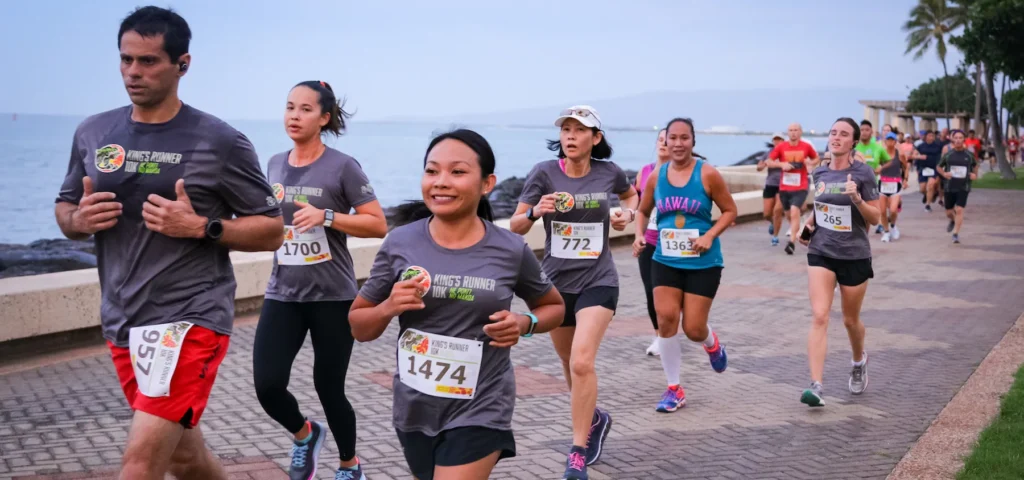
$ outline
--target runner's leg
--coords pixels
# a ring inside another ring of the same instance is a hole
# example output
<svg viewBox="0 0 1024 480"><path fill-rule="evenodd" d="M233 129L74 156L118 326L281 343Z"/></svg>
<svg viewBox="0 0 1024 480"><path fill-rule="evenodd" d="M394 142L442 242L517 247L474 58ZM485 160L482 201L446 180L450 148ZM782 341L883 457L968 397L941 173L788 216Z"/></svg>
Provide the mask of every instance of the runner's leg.
<svg viewBox="0 0 1024 480"><path fill-rule="evenodd" d="M860 314L862 303L866 293L867 287L869 282L866 281L861 284L856 286L850 286L840 285L842 308L844 320L844 324L847 330L852 350L853 360L856 362L863 360L865 336L865 327L860 318Z"/></svg>
<svg viewBox="0 0 1024 480"><path fill-rule="evenodd" d="M199 425L195 428L185 430L172 456L170 471L178 480L192 480L223 479L227 478L227 474L212 453L207 449Z"/></svg>
<svg viewBox="0 0 1024 480"><path fill-rule="evenodd" d="M341 467L351 469L359 465L355 455L357 419L345 392L346 377L354 342L348 316L352 301L331 301L329 302L311 302L306 306L310 325L310 334L314 351L314 384L329 425L338 446Z"/></svg>
<svg viewBox="0 0 1024 480"><path fill-rule="evenodd" d="M655 297L659 320L659 339L662 345L662 352L661 359L668 389L657 406L657 411L666 412L676 411L686 399L680 391L681 349L678 336L681 309L683 300L683 294L682 289L659 285L656 289Z"/></svg>
<svg viewBox="0 0 1024 480"><path fill-rule="evenodd" d="M575 336L576 326L569 327L559 327L549 332L551 338L557 354L562 362L564 377L571 392L573 385L570 364L572 350L573 340Z"/></svg>
<svg viewBox="0 0 1024 480"><path fill-rule="evenodd" d="M173 454L177 448L185 430L182 425L147 413L136 409L128 435L127 445L121 462L122 466L119 479L124 480L163 480L166 472L170 469Z"/></svg>
<svg viewBox="0 0 1024 480"><path fill-rule="evenodd" d="M266 413L296 437L306 429L306 419L301 412L295 398L287 389L292 365L305 339L308 327L301 308L301 304L293 302L281 302L269 299L264 301L254 340L253 359L254 384L258 400Z"/></svg>
<svg viewBox="0 0 1024 480"><path fill-rule="evenodd" d="M954 219L955 223L953 233L956 235L958 235L963 222L964 216L964 208L958 205L952 210L947 210L947 212L954 212Z"/></svg>
<svg viewBox="0 0 1024 480"><path fill-rule="evenodd" d="M774 198L775 201L773 211L773 229L776 236L779 234L781 227L783 216L783 210L781 201L777 193Z"/></svg>
<svg viewBox="0 0 1024 480"><path fill-rule="evenodd" d="M809 293L812 311L812 320L808 338L808 357L811 380L817 382L822 382L825 359L827 351L827 332L829 321L829 314L832 305L836 283L836 276L834 272L824 267L814 267L808 266Z"/></svg>
<svg viewBox="0 0 1024 480"><path fill-rule="evenodd" d="M454 466L435 466L434 475L434 480L487 480L490 476L492 471L499 459L501 452L496 451L486 457L469 464Z"/></svg>
<svg viewBox="0 0 1024 480"><path fill-rule="evenodd" d="M573 426L573 446L586 447L594 417L597 398L597 389L598 385L595 367L595 362L598 349L614 313L605 307L595 306L582 309L576 314L577 322L576 331L571 347L570 370L572 380L571 403Z"/></svg>

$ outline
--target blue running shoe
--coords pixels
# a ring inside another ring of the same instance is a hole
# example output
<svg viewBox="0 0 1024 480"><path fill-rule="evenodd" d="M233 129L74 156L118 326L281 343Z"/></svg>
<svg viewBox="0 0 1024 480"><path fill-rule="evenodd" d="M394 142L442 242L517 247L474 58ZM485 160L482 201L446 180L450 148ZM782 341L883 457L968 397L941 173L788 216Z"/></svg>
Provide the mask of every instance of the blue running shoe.
<svg viewBox="0 0 1024 480"><path fill-rule="evenodd" d="M779 241L778 237L772 237L771 242L771 246L777 246L779 245Z"/></svg>
<svg viewBox="0 0 1024 480"><path fill-rule="evenodd" d="M289 470L289 476L290 480L310 480L315 478L319 454L326 440L326 431L321 424L315 421L309 421L310 426L311 438L305 443L295 442L292 447L291 454L291 464Z"/></svg>
<svg viewBox="0 0 1024 480"><path fill-rule="evenodd" d="M584 449L574 446L569 453L566 464L566 469L563 476L563 480L590 480L587 473L586 454Z"/></svg>
<svg viewBox="0 0 1024 480"><path fill-rule="evenodd" d="M774 236L774 234L775 232L773 223L769 222L768 231L769 234Z"/></svg>
<svg viewBox="0 0 1024 480"><path fill-rule="evenodd" d="M339 468L336 472L334 480L368 480L363 471L360 464L358 464L355 469Z"/></svg>
<svg viewBox="0 0 1024 480"><path fill-rule="evenodd" d="M715 338L715 347L709 349L708 347L704 346L705 351L709 356L710 362L714 370L719 373L724 372L727 368L727 354L724 345L721 345L716 334L713 331L712 334Z"/></svg>
<svg viewBox="0 0 1024 480"><path fill-rule="evenodd" d="M612 425L612 420L609 414L599 408L595 408L595 413L597 417L596 421L592 424L586 448L585 460L587 465L591 465L597 462L602 452L603 445Z"/></svg>
<svg viewBox="0 0 1024 480"><path fill-rule="evenodd" d="M656 408L656 412L666 413L673 412L684 406L686 402L685 397L685 393L681 386L676 385L668 388Z"/></svg>

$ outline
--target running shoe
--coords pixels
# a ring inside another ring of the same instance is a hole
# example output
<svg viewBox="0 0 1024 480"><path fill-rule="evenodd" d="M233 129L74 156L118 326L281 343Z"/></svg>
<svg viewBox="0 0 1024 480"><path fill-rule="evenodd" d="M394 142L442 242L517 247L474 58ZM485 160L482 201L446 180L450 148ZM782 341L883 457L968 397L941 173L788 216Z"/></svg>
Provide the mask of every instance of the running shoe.
<svg viewBox="0 0 1024 480"><path fill-rule="evenodd" d="M954 244L958 244L960 243L959 236L958 234L953 234L952 236L952 240Z"/></svg>
<svg viewBox="0 0 1024 480"><path fill-rule="evenodd" d="M646 350L646 355L651 356L660 356L660 346L659 337L655 336L651 344Z"/></svg>
<svg viewBox="0 0 1024 480"><path fill-rule="evenodd" d="M667 389L656 408L656 412L667 413L673 412L685 406L685 393L682 387L678 385L667 388Z"/></svg>
<svg viewBox="0 0 1024 480"><path fill-rule="evenodd" d="M925 206L925 210L928 212L932 212L932 209L930 204L926 204Z"/></svg>
<svg viewBox="0 0 1024 480"><path fill-rule="evenodd" d="M774 227L773 223L769 222L768 228L768 232L770 235L774 235L775 231L774 232Z"/></svg>
<svg viewBox="0 0 1024 480"><path fill-rule="evenodd" d="M879 224L876 228L875 233L878 234L883 234L884 230L883 226Z"/></svg>
<svg viewBox="0 0 1024 480"><path fill-rule="evenodd" d="M361 467L361 464L358 464L354 470L350 469L343 468L339 468L336 472L334 480L368 480L364 473Z"/></svg>
<svg viewBox="0 0 1024 480"><path fill-rule="evenodd" d="M306 443L294 442L291 452L291 462L289 470L289 476L290 480L310 480L314 478L316 474L319 454L325 442L326 436L326 431L321 424L315 421L309 421L311 437Z"/></svg>
<svg viewBox="0 0 1024 480"><path fill-rule="evenodd" d="M567 458L565 471L563 476L563 480L588 480L587 467L585 459L585 452L583 449L573 446Z"/></svg>
<svg viewBox="0 0 1024 480"><path fill-rule="evenodd" d="M889 243L890 241L891 236L890 232L886 232L882 235L881 242L885 243Z"/></svg>
<svg viewBox="0 0 1024 480"><path fill-rule="evenodd" d="M954 230L955 226L955 220L950 220L947 226L947 233L951 233Z"/></svg>
<svg viewBox="0 0 1024 480"><path fill-rule="evenodd" d="M704 348L709 357L711 365L716 372L721 373L727 369L727 355L725 347L719 343L719 340L716 333L712 332L712 336L714 336L715 342L714 341L715 346L711 348L704 346Z"/></svg>
<svg viewBox="0 0 1024 480"><path fill-rule="evenodd" d="M771 242L771 246L777 246L779 245L779 241L778 237L772 237Z"/></svg>
<svg viewBox="0 0 1024 480"><path fill-rule="evenodd" d="M602 452L603 446L612 425L612 420L609 414L599 408L595 408L596 421L592 424L585 452L585 462L587 466L597 462Z"/></svg>
<svg viewBox="0 0 1024 480"><path fill-rule="evenodd" d="M800 400L803 403L811 407L822 407L826 405L822 397L822 384L819 382L812 382L811 386L802 393Z"/></svg>
<svg viewBox="0 0 1024 480"><path fill-rule="evenodd" d="M787 242L787 246L785 248L785 252L789 255L793 255L795 250L795 245L792 241L788 241L790 242Z"/></svg>
<svg viewBox="0 0 1024 480"><path fill-rule="evenodd" d="M854 365L852 368L849 383L849 389L852 394L859 395L864 392L868 384L868 377L867 368L868 358L865 351L863 355L864 362L861 366Z"/></svg>
<svg viewBox="0 0 1024 480"><path fill-rule="evenodd" d="M895 241L899 240L900 236L900 233L898 228L894 225L891 228L891 238L894 242Z"/></svg>

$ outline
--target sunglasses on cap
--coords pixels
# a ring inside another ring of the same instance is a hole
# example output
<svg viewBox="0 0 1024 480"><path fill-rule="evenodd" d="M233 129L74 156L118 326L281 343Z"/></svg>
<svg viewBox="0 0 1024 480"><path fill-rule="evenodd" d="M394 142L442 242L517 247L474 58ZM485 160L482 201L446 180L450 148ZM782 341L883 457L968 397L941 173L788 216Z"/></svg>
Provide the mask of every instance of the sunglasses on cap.
<svg viewBox="0 0 1024 480"><path fill-rule="evenodd" d="M562 111L561 116L576 116L586 118L591 116L594 114L590 110L586 109L567 109Z"/></svg>

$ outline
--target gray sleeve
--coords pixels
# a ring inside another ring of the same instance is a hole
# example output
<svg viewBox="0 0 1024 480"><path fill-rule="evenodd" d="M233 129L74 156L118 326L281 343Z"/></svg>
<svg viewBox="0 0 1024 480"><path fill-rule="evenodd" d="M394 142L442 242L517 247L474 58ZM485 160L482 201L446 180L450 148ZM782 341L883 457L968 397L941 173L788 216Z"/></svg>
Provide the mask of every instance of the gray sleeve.
<svg viewBox="0 0 1024 480"><path fill-rule="evenodd" d="M374 304L379 304L388 298L395 283L396 277L392 270L391 261L391 257L389 252L392 237L389 235L385 239L377 253L371 268L370 275L361 288L359 292L359 296Z"/></svg>
<svg viewBox="0 0 1024 480"><path fill-rule="evenodd" d="M78 143L78 132L76 131L73 140L72 149L66 174L57 198L54 203L65 202L77 205L83 196L83 178L86 174L80 149Z"/></svg>
<svg viewBox="0 0 1024 480"><path fill-rule="evenodd" d="M616 164L610 162L610 166L613 167L613 171L615 176L613 183L613 187L612 192L617 195L621 195L630 189L631 185L628 178L620 167Z"/></svg>
<svg viewBox="0 0 1024 480"><path fill-rule="evenodd" d="M222 161L222 169L219 181L219 193L233 212L238 216L245 216L264 215L274 217L282 215L281 209L276 201L272 190L258 163L258 157L250 141L240 133L235 133L236 137L228 150L226 157Z"/></svg>
<svg viewBox="0 0 1024 480"><path fill-rule="evenodd" d="M516 285L514 287L514 291L517 296L528 302L536 299L546 294L552 287L552 285L542 270L540 264L535 255L528 245L524 244Z"/></svg>
<svg viewBox="0 0 1024 480"><path fill-rule="evenodd" d="M873 171L866 164L862 164L865 168L858 171L858 175L859 193L864 201L873 201L879 198L878 188Z"/></svg>
<svg viewBox="0 0 1024 480"><path fill-rule="evenodd" d="M541 167L542 164L537 164L531 171L526 178L523 189L518 202L533 206L537 205L542 197L548 189L547 184L547 176Z"/></svg>
<svg viewBox="0 0 1024 480"><path fill-rule="evenodd" d="M342 174L341 182L343 194L348 204L354 208L377 199L368 178L357 161L353 159L347 163Z"/></svg>

